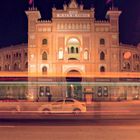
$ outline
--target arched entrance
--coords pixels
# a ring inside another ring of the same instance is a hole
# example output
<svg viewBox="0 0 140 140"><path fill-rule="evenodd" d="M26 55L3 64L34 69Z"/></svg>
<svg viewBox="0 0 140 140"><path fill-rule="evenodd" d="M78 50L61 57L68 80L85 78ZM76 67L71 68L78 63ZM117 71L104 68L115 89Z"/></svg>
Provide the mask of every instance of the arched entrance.
<svg viewBox="0 0 140 140"><path fill-rule="evenodd" d="M67 75L66 79L67 85L67 90L66 95L67 93L66 97L75 98L79 100L83 99L82 98L82 87L81 83L82 79L80 72L76 70L72 70L68 72Z"/></svg>

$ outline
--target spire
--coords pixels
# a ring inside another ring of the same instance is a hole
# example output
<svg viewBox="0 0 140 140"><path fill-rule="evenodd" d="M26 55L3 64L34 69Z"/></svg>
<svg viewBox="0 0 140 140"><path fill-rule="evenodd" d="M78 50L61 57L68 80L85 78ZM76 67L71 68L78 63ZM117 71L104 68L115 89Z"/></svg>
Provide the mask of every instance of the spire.
<svg viewBox="0 0 140 140"><path fill-rule="evenodd" d="M114 9L114 0L106 0L106 4L110 4L111 2L111 8Z"/></svg>
<svg viewBox="0 0 140 140"><path fill-rule="evenodd" d="M66 1L64 1L63 8L66 12L67 9L67 6Z"/></svg>
<svg viewBox="0 0 140 140"><path fill-rule="evenodd" d="M78 8L78 4L76 0L71 0L69 4L69 8Z"/></svg>

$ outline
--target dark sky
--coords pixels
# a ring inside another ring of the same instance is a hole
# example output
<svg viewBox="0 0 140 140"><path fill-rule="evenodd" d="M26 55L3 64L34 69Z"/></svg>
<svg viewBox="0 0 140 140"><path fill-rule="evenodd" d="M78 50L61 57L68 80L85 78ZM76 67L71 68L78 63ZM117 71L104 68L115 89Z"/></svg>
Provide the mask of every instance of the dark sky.
<svg viewBox="0 0 140 140"><path fill-rule="evenodd" d="M27 43L27 18L24 11L28 9L29 5L28 4L28 0L1 0L0 3L0 47L22 43ZM128 44L137 44L140 40L140 0L115 0L115 6L117 6L121 11L122 9L122 13L120 17L120 42ZM40 11L43 19L51 19L51 8L54 4L57 8L62 8L64 1L68 4L69 0L35 0L35 4L36 6ZM107 5L105 4L105 0L82 0L82 1L85 6L85 8L89 8L92 6L94 6L96 10L96 19L103 19L105 18L105 14L110 5L109 4ZM77 0L80 4L81 0Z"/></svg>

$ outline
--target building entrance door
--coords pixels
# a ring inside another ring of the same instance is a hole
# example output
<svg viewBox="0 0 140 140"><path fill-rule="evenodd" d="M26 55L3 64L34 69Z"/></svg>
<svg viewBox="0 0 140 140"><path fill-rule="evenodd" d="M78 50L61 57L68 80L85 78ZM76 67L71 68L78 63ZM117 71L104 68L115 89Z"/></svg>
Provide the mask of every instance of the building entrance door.
<svg viewBox="0 0 140 140"><path fill-rule="evenodd" d="M82 79L79 72L75 70L71 71L70 71L67 76L66 78L67 84L67 97L72 98L74 98L80 100L82 99L82 87L81 83Z"/></svg>

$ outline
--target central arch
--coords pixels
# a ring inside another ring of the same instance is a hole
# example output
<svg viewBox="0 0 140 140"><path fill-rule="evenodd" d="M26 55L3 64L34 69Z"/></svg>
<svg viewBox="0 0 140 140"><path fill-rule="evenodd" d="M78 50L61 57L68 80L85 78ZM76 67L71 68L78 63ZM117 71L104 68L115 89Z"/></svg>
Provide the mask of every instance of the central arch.
<svg viewBox="0 0 140 140"><path fill-rule="evenodd" d="M75 98L81 100L82 98L82 85L81 87L82 78L81 73L77 70L69 70L71 71L67 72L66 80L67 84L67 95L66 96L70 98Z"/></svg>
<svg viewBox="0 0 140 140"><path fill-rule="evenodd" d="M79 60L80 58L80 49L81 43L79 39L75 37L72 37L68 39L67 42L68 56L68 60Z"/></svg>

